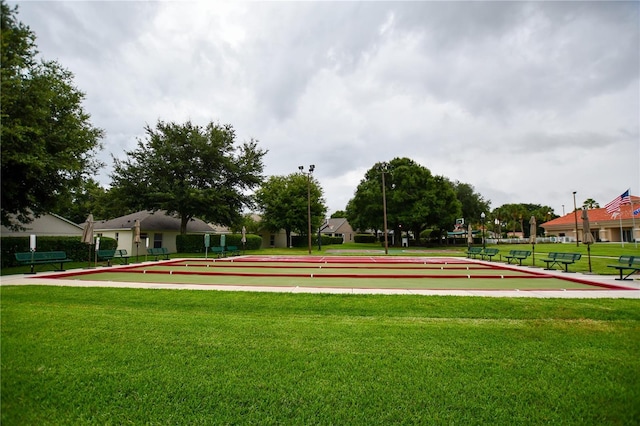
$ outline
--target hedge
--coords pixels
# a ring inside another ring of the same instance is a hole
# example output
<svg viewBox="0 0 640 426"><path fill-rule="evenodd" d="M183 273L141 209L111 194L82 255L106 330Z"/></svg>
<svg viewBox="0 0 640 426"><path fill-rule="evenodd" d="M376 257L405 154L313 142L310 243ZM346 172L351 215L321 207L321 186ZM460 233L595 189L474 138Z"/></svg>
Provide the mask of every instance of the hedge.
<svg viewBox="0 0 640 426"><path fill-rule="evenodd" d="M295 235L291 237L291 243L293 247L308 247L308 239L307 235ZM334 237L325 235L321 235L321 243L323 246L328 245L339 244L343 244L343 237ZM311 242L313 247L318 245L318 239L317 234L312 236Z"/></svg>
<svg viewBox="0 0 640 426"><path fill-rule="evenodd" d="M205 253L204 238L204 234L188 234L186 235L178 235L176 238L176 248L178 253ZM247 234L246 237L245 249L250 250L256 250L261 248L262 242L262 238L259 236L251 234ZM243 235L239 234L225 234L225 242L226 246L235 246L242 248L243 246L241 240ZM220 246L220 234L210 234L210 247Z"/></svg>
<svg viewBox="0 0 640 426"><path fill-rule="evenodd" d="M375 235L369 234L356 234L354 237L354 242L357 243L375 243L377 242L377 238Z"/></svg>
<svg viewBox="0 0 640 426"><path fill-rule="evenodd" d="M64 251L68 258L78 261L89 261L89 247L81 241L81 237L43 236L38 236L36 242L36 251L40 252L53 251ZM0 240L1 246L0 251L2 268L14 266L18 266L14 254L18 252L30 252L29 236L24 237L2 237ZM100 242L100 249L115 250L117 247L117 240L107 237L101 237ZM95 246L91 245L91 259L93 258Z"/></svg>

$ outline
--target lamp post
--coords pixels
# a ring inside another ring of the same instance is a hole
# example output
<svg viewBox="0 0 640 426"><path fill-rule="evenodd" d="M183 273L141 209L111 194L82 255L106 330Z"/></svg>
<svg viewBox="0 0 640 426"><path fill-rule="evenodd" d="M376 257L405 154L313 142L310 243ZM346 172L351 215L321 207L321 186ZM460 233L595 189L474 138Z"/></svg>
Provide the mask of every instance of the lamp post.
<svg viewBox="0 0 640 426"><path fill-rule="evenodd" d="M383 226L385 254L386 256L388 253L388 242L387 221L387 216L386 197L385 178L385 174L388 169L388 163L384 162L381 166L382 182L383 207Z"/></svg>
<svg viewBox="0 0 640 426"><path fill-rule="evenodd" d="M575 223L575 227L576 243L577 247L579 247L578 225L577 213L576 198L576 191L573 191L574 212Z"/></svg>
<svg viewBox="0 0 640 426"><path fill-rule="evenodd" d="M308 215L308 253L311 254L312 239L311 234L311 207L310 188L311 176L315 168L313 164L309 166L308 173L304 173L304 166L300 166L298 167L301 172L302 173L307 175L308 185L307 184L308 194L308 207L307 211Z"/></svg>
<svg viewBox="0 0 640 426"><path fill-rule="evenodd" d="M500 221L499 218L495 218L494 224L495 224L498 229L498 244L500 243L501 235Z"/></svg>
<svg viewBox="0 0 640 426"><path fill-rule="evenodd" d="M485 218L486 216L484 212L481 213L482 227L482 233L483 247L483 251L486 247L485 232Z"/></svg>

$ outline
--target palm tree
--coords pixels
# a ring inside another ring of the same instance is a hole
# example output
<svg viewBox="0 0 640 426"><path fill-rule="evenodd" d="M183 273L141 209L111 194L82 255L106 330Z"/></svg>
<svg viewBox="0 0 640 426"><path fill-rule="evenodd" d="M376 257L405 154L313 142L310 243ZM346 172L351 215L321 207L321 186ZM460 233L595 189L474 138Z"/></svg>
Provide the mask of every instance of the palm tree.
<svg viewBox="0 0 640 426"><path fill-rule="evenodd" d="M585 208L590 209L600 208L600 206L594 199L590 198L589 198L583 202L583 207L587 207Z"/></svg>

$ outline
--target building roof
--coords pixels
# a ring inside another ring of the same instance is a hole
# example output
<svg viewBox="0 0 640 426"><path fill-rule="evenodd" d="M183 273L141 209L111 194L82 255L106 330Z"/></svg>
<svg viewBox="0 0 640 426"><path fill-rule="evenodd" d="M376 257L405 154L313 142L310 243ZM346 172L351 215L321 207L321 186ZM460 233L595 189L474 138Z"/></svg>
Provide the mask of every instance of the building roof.
<svg viewBox="0 0 640 426"><path fill-rule="evenodd" d="M96 231L105 230L131 230L134 226L136 219L140 221L140 227L141 231L172 231L179 232L181 221L179 217L167 215L165 210L159 210L154 212L145 210L109 220L96 221L94 228ZM213 232L213 228L200 219L192 218L187 225L187 232Z"/></svg>
<svg viewBox="0 0 640 426"><path fill-rule="evenodd" d="M613 214L608 213L605 208L587 209L589 221L591 223L617 222L621 220L631 220L633 217L633 210L640 208L640 197L635 196L631 196L632 203L620 206L620 215L616 212ZM563 216L541 224L542 227L563 227L570 226L575 224L575 216L573 211ZM581 216L582 212L578 211L578 220L580 224L582 221ZM636 215L635 219L640 220L640 215Z"/></svg>
<svg viewBox="0 0 640 426"><path fill-rule="evenodd" d="M82 226L79 225L65 218L53 213L47 213L35 218L32 213L28 216L33 220L27 224L21 224L24 229L16 231L9 229L4 226L0 227L0 235L5 236L24 236L34 234L45 236L69 236L82 235ZM13 215L9 215L13 220L17 221Z"/></svg>

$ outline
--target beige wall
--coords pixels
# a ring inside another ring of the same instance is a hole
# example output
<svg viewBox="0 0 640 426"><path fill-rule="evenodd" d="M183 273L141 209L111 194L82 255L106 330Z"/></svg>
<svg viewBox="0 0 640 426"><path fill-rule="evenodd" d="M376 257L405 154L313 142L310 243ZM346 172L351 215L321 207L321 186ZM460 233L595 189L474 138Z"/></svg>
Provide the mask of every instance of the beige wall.
<svg viewBox="0 0 640 426"><path fill-rule="evenodd" d="M96 231L96 235L100 235L118 240L117 249L126 249L130 255L135 256L136 254L136 246L133 241L134 234L132 230L124 229L120 229L116 230L104 230ZM153 247L154 239L156 234L162 234L162 247L166 247L170 253L177 253L176 242L176 238L179 232L158 232L152 231L146 233L149 239L149 248ZM143 232L143 238L138 248L139 255L144 255L146 252L146 243Z"/></svg>
<svg viewBox="0 0 640 426"><path fill-rule="evenodd" d="M620 224L619 223L614 226L608 225L604 226L591 224L591 230L594 235L598 235L600 241L607 242L621 242ZM575 240L576 235L575 226L563 228L557 227L547 229L546 234L559 236L563 233L565 237L571 238ZM636 226L634 229L633 235L636 240L640 242L640 220L636 220ZM626 223L623 221L622 226L623 230L628 231L632 229L633 225L630 223ZM582 224L579 222L578 227L579 240L582 241Z"/></svg>
<svg viewBox="0 0 640 426"><path fill-rule="evenodd" d="M269 248L273 247L280 248L285 248L289 246L289 245L286 239L286 231L280 231L276 233L264 232L259 234L262 239L262 243L261 248Z"/></svg>

